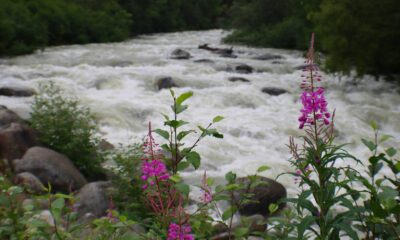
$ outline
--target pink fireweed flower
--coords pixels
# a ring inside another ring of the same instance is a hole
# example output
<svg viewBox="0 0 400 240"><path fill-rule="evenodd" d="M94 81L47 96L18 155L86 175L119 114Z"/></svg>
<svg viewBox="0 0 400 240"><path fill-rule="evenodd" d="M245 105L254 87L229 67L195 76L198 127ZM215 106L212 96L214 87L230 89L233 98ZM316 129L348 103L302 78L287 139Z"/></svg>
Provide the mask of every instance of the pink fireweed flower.
<svg viewBox="0 0 400 240"><path fill-rule="evenodd" d="M152 186L157 182L167 181L170 177L166 166L164 162L160 160L162 156L159 152L158 144L156 144L152 135L151 124L149 121L149 132L146 140L143 146L143 150L145 155L142 159L142 164L141 168L142 174L141 179L147 183L142 186L143 189L147 189L149 185Z"/></svg>
<svg viewBox="0 0 400 240"><path fill-rule="evenodd" d="M179 225L175 223L171 223L169 226L167 240L194 240L194 236L189 233L191 233L191 229L190 225L186 224L182 225Z"/></svg>
<svg viewBox="0 0 400 240"><path fill-rule="evenodd" d="M207 182L206 171L204 172L204 176L202 180L202 195L200 196L200 200L205 204L207 204L212 201L212 192L210 187Z"/></svg>
<svg viewBox="0 0 400 240"><path fill-rule="evenodd" d="M312 34L311 40L310 47L307 54L307 58L305 62L307 65L302 71L309 73L301 75L303 79L300 86L304 91L300 97L303 107L300 112L302 113L298 119L300 123L299 128L302 129L306 125L314 125L318 122L322 122L327 126L330 122L330 118L331 116L327 108L328 103L327 102L324 95L324 88L320 87L316 87L316 82L314 81L321 82L321 75L318 74L318 69L314 62L314 34Z"/></svg>

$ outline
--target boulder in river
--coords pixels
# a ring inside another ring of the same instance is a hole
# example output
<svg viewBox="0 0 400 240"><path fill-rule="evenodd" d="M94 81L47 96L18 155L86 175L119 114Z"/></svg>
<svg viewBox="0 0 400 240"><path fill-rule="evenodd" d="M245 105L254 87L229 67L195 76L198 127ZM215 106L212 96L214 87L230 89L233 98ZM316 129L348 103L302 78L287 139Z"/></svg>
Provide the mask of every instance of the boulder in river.
<svg viewBox="0 0 400 240"><path fill-rule="evenodd" d="M111 187L111 182L99 181L97 182L92 182L85 185L81 188L76 196L77 202L76 200L75 206L77 210L78 214L78 218L82 217L89 213L93 214L94 216L99 217L104 216L109 208L109 198L106 193L106 188Z"/></svg>
<svg viewBox="0 0 400 240"><path fill-rule="evenodd" d="M0 95L12 97L29 97L35 95L36 93L33 89L25 87L1 87L0 90Z"/></svg>
<svg viewBox="0 0 400 240"><path fill-rule="evenodd" d="M29 172L36 176L45 185L50 183L54 191L68 192L78 190L87 183L86 179L84 177L67 157L50 149L39 147L31 147L24 155L21 159L17 159L13 161L14 167L16 173Z"/></svg>
<svg viewBox="0 0 400 240"><path fill-rule="evenodd" d="M282 56L268 53L265 54L263 54L255 57L252 59L259 60L272 60L283 59L283 57Z"/></svg>
<svg viewBox="0 0 400 240"><path fill-rule="evenodd" d="M229 53L223 53L219 55L221 56L219 57L230 58L236 58L239 56Z"/></svg>
<svg viewBox="0 0 400 240"><path fill-rule="evenodd" d="M244 194L252 194L251 200L254 200L254 202L243 204L239 207L239 213L245 216L248 216L258 214L265 216L269 214L268 206L273 203L277 203L280 199L286 198L287 193L285 187L281 184L271 179L263 177L260 177L259 181L261 181L261 183L249 190L246 190L251 183L248 178L237 178L237 183L244 184L245 188L244 189L236 190L234 192L234 201L238 203L240 202ZM283 208L286 204L279 204L279 209Z"/></svg>
<svg viewBox="0 0 400 240"><path fill-rule="evenodd" d="M208 59L199 59L192 61L196 63L202 63L212 64L216 63L212 60Z"/></svg>
<svg viewBox="0 0 400 240"><path fill-rule="evenodd" d="M277 96L288 92L287 90L279 88L273 87L266 87L261 90L263 91L261 92L266 93L273 96Z"/></svg>
<svg viewBox="0 0 400 240"><path fill-rule="evenodd" d="M10 124L14 122L15 123L22 123L23 121L16 113L10 110L6 107L2 105L0 105L0 128L2 128L6 127Z"/></svg>
<svg viewBox="0 0 400 240"><path fill-rule="evenodd" d="M235 67L235 71L239 73L248 74L252 73L254 69L252 69L254 68L246 64L241 64L236 66Z"/></svg>
<svg viewBox="0 0 400 240"><path fill-rule="evenodd" d="M159 79L157 82L158 90L164 89L168 89L174 87L178 87L178 86L175 82L171 77L166 77Z"/></svg>
<svg viewBox="0 0 400 240"><path fill-rule="evenodd" d="M173 59L179 59L177 60L187 59L191 58L191 57L190 53L184 50L180 49L175 49L171 54L170 58Z"/></svg>
<svg viewBox="0 0 400 240"><path fill-rule="evenodd" d="M229 77L228 80L232 82L249 82L251 81L247 79L242 77Z"/></svg>
<svg viewBox="0 0 400 240"><path fill-rule="evenodd" d="M8 127L0 130L0 158L4 158L4 159L8 160L8 164L11 168L13 159L21 158L30 147L39 145L38 137L34 130L19 123L11 123Z"/></svg>

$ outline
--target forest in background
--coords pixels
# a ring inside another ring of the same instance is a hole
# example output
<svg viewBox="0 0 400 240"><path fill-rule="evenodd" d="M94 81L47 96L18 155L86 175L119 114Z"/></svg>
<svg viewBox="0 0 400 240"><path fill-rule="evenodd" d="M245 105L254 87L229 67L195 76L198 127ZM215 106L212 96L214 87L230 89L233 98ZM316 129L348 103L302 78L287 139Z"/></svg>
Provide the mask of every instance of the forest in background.
<svg viewBox="0 0 400 240"><path fill-rule="evenodd" d="M397 42L400 37L400 1L396 0L310 0L306 1L290 0L122 0L0 0L0 56L8 56L31 53L36 50L48 46L122 41L138 34L219 28L234 29L233 33L224 40L229 43L240 43L256 46L306 50L311 32L316 32L317 48L326 55L325 67L328 71L348 74L354 68L359 75L367 74L378 75L395 75L400 73L400 46Z"/></svg>

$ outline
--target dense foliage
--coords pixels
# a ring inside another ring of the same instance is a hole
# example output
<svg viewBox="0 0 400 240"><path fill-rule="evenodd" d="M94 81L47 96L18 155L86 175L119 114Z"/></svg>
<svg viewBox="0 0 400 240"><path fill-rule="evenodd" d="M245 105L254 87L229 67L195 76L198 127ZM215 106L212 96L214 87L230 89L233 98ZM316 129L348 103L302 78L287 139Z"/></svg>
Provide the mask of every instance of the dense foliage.
<svg viewBox="0 0 400 240"><path fill-rule="evenodd" d="M269 47L302 49L306 48L304 37L315 31L319 40L317 44L327 57L326 66L328 70L341 72L347 74L354 68L359 75L367 74L380 75L400 74L400 51L397 42L400 36L399 27L400 29L400 2L396 0L375 1L371 0L358 1L346 0L316 0L308 1L286 0L236 0L231 9L231 27L238 29L227 38L227 42L240 42L248 44Z"/></svg>
<svg viewBox="0 0 400 240"><path fill-rule="evenodd" d="M96 126L93 118L88 109L79 105L79 101L73 98L66 96L60 88L51 83L50 84L41 86L41 93L35 97L32 109L31 117L30 121L33 128L39 131L39 137L41 142L51 148L69 157L83 174L90 179L97 178L102 172L101 164L104 159L102 155L99 151L99 145L100 141L96 134Z"/></svg>
<svg viewBox="0 0 400 240"><path fill-rule="evenodd" d="M220 11L220 1L214 0L198 0L194 1L176 0L159 0L155 1L135 0L75 0L71 1L63 0L0 0L0 55L13 55L30 53L37 49L43 48L50 45L73 44L120 41L126 39L134 34L183 30L204 29L216 27Z"/></svg>

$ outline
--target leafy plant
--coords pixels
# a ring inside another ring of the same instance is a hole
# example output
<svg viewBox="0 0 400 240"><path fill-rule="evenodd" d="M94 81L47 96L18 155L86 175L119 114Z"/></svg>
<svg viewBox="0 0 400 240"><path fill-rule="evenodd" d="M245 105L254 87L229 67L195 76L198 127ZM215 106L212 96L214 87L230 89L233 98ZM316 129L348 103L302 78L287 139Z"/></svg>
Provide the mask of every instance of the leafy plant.
<svg viewBox="0 0 400 240"><path fill-rule="evenodd" d="M102 171L101 163L105 160L98 150L99 139L96 135L97 131L94 120L88 108L80 106L78 100L74 98L66 96L63 91L52 82L46 84L40 85L40 94L35 96L30 120L31 126L39 132L39 138L42 143L57 151L64 154L70 158L77 167L86 176L90 178L98 178Z"/></svg>

